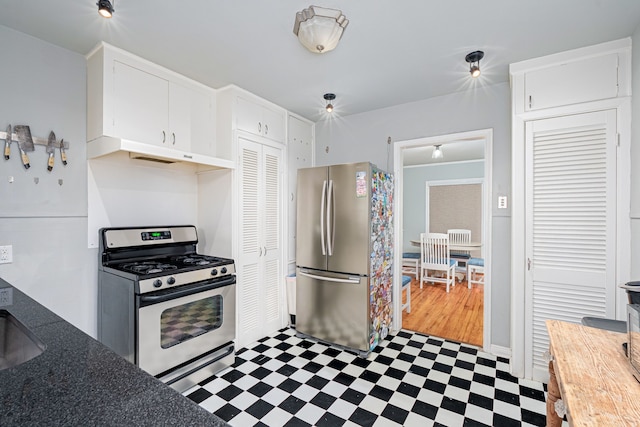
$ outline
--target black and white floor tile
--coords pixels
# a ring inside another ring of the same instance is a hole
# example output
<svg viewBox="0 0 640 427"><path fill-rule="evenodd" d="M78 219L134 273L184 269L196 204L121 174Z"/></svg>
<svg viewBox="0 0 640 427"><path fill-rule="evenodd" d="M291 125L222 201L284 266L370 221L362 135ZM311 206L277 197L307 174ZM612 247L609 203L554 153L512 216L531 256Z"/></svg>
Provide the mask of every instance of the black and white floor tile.
<svg viewBox="0 0 640 427"><path fill-rule="evenodd" d="M367 359L314 341L296 337L295 330L287 328L237 352L235 365L204 381L183 394L235 427L256 426L448 426L545 426L545 389L542 383L515 378L509 374L508 360L485 353L475 347L406 331L387 337Z"/></svg>

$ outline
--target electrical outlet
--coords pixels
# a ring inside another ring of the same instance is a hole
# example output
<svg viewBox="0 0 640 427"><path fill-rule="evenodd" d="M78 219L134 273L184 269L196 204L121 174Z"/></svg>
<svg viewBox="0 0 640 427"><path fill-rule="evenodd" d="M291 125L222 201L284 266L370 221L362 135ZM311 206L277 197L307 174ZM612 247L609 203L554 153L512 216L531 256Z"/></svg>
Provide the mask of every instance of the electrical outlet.
<svg viewBox="0 0 640 427"><path fill-rule="evenodd" d="M0 246L0 264L11 263L13 262L12 255L12 245L8 245L6 246Z"/></svg>

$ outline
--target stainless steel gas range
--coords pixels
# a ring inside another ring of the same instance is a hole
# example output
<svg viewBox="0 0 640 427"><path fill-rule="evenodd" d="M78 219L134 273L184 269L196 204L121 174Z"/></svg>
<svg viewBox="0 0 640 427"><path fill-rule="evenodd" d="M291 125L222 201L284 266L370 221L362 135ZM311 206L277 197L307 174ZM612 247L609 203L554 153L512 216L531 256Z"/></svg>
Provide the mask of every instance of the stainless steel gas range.
<svg viewBox="0 0 640 427"><path fill-rule="evenodd" d="M230 259L201 255L196 252L197 232L194 226L176 226L115 228L104 228L99 231L100 258L98 272L98 339L123 357L177 390L183 391L234 363L235 356L234 340L236 335L235 318L236 279L234 262Z"/></svg>

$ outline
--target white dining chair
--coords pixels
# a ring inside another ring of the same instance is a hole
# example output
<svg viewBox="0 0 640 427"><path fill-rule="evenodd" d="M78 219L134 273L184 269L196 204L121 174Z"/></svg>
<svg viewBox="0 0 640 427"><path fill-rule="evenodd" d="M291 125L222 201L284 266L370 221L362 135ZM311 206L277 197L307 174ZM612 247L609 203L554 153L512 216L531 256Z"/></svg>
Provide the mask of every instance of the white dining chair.
<svg viewBox="0 0 640 427"><path fill-rule="evenodd" d="M401 304L401 310L405 310L406 308L407 313L411 313L411 282L412 280L410 276L404 276L403 274L402 279L402 286L401 290L405 291L406 298L406 302L402 303Z"/></svg>
<svg viewBox="0 0 640 427"><path fill-rule="evenodd" d="M449 238L448 234L442 233L421 233L421 240L420 287L423 288L423 283L427 282L436 283L446 283L446 292L449 292L451 286L455 286L455 269L458 263L453 259L451 259L449 247Z"/></svg>
<svg viewBox="0 0 640 427"><path fill-rule="evenodd" d="M468 287L470 290L473 284L484 285L484 258L470 258L467 263L467 277ZM481 274L481 276L478 275Z"/></svg>
<svg viewBox="0 0 640 427"><path fill-rule="evenodd" d="M467 272L467 262L470 257L470 250L459 250L451 250L451 257L457 261L456 274L464 278ZM450 245L461 245L470 244L471 240L471 230L465 229L449 229L447 233L449 237Z"/></svg>
<svg viewBox="0 0 640 427"><path fill-rule="evenodd" d="M413 275L419 282L419 275L420 253L414 252L403 252L402 267L401 271L403 275Z"/></svg>

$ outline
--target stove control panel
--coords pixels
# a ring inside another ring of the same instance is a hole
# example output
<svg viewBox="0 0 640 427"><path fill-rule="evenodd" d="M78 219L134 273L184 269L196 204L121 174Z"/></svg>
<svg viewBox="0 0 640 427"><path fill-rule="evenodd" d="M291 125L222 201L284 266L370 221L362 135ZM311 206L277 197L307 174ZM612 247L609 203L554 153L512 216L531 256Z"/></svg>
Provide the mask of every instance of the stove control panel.
<svg viewBox="0 0 640 427"><path fill-rule="evenodd" d="M165 276L139 280L139 287L140 293L146 293L177 286L186 285L206 280L215 277L221 277L235 273L235 264L228 264L223 266L219 266L211 269L205 268L173 274L170 276Z"/></svg>

